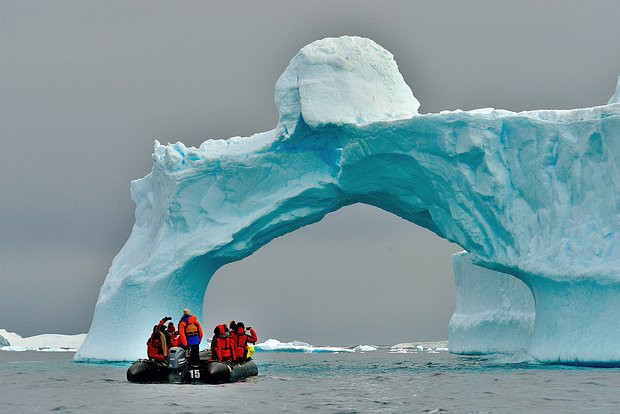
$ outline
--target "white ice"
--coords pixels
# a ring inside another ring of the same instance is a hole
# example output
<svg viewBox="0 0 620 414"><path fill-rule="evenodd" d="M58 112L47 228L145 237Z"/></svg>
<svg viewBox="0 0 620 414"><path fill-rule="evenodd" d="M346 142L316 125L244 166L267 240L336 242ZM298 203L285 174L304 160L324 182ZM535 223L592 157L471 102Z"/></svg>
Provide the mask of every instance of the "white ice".
<svg viewBox="0 0 620 414"><path fill-rule="evenodd" d="M86 334L71 335L53 334L43 334L24 338L17 333L9 332L0 328L0 350L9 351L25 351L29 350L38 351L76 351L82 344L86 337Z"/></svg>
<svg viewBox="0 0 620 414"><path fill-rule="evenodd" d="M392 55L370 40L354 37L319 40L301 50L276 84L276 103L281 117L274 130L247 137L205 142L198 148L187 148L181 143L155 146L152 173L132 183L132 198L136 204L136 221L129 239L115 260L101 289L89 335L75 359L134 359L144 355L144 343L154 322L187 306L200 316L205 291L213 274L223 265L247 257L274 238L321 220L326 214L353 203L371 204L426 228L464 248L475 265L517 277L534 293L536 317L527 352L541 361L620 364L620 188L620 108L617 91L608 105L582 109L515 112L491 109L418 115L418 103L399 73Z"/></svg>
<svg viewBox="0 0 620 414"><path fill-rule="evenodd" d="M449 324L449 348L451 352L465 354L504 353L525 353L529 348L534 327L535 315L534 301L530 289L520 280L512 276L474 265L465 251L452 256L454 268L456 291L456 304L454 313Z"/></svg>
<svg viewBox="0 0 620 414"><path fill-rule="evenodd" d="M343 347L327 346L315 346L301 341L281 342L275 339L269 339L264 342L256 344L254 348L258 351L266 351L273 352L280 351L293 352L316 353L352 352L355 350L353 349Z"/></svg>

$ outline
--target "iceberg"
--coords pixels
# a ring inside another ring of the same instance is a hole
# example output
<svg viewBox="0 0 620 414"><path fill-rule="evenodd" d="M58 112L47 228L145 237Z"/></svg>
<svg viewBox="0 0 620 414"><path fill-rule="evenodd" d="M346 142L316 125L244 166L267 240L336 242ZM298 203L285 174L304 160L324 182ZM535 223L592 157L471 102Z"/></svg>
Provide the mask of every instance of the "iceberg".
<svg viewBox="0 0 620 414"><path fill-rule="evenodd" d="M518 278L532 293L535 312L534 327L526 349L529 355L543 362L620 364L620 168L620 106L617 92L607 105L581 109L514 112L490 109L419 115L419 103L400 74L392 55L370 39L347 37L321 39L301 49L276 83L276 104L281 118L273 130L245 137L206 141L198 148L155 142L152 173L130 184L137 217L128 241L113 261L99 295L90 331L74 359L130 360L141 356L154 320L188 307L200 316L205 292L213 274L222 266L247 257L277 237L321 220L326 214L355 203L366 203L397 215L463 247L473 265ZM471 325L473 329L484 330L484 325ZM487 282L489 290L499 286Z"/></svg>
<svg viewBox="0 0 620 414"><path fill-rule="evenodd" d="M56 334L44 334L27 337L23 337L16 333L0 329L0 350L7 351L29 351L64 352L75 352L83 343L87 335L85 334L70 335Z"/></svg>

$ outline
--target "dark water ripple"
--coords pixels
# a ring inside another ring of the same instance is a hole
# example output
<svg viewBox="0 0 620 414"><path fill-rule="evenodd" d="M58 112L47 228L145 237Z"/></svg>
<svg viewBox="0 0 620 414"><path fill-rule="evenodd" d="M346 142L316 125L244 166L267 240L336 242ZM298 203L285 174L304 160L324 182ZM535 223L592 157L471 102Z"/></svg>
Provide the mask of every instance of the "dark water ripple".
<svg viewBox="0 0 620 414"><path fill-rule="evenodd" d="M254 356L260 370L260 376L241 383L216 386L199 385L131 384L125 380L127 364L78 364L71 362L71 353L0 352L0 407L7 412L26 413L126 413L141 412L170 414L214 412L221 413L255 412L260 413L375 413L620 413L620 368L589 368L538 364L503 356L466 357L440 353L391 354L385 351L364 353L344 354L261 353Z"/></svg>

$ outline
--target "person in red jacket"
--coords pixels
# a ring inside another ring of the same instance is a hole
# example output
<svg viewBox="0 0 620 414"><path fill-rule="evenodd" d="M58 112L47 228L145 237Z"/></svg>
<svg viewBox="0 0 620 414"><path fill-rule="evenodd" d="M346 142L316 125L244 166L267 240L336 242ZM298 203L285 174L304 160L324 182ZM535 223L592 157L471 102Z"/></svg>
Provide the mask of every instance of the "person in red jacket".
<svg viewBox="0 0 620 414"><path fill-rule="evenodd" d="M182 345L186 350L189 349L189 364L200 364L199 347L203 336L203 332L200 324L195 316L191 315L191 311L187 308L183 310L183 315L178 326L179 335Z"/></svg>
<svg viewBox="0 0 620 414"><path fill-rule="evenodd" d="M177 333L172 322L169 322L167 326L165 325L166 321L170 321L172 318L168 316L161 319L157 326L160 331L164 333L168 350L173 347L182 345L181 343L178 332Z"/></svg>
<svg viewBox="0 0 620 414"><path fill-rule="evenodd" d="M226 361L232 361L233 357L232 342L227 329L224 324L219 324L214 330L214 335L211 342L211 360Z"/></svg>
<svg viewBox="0 0 620 414"><path fill-rule="evenodd" d="M248 343L257 343L258 338L255 332L252 327L248 327L249 334L246 333L246 329L243 322L236 322L236 332L231 333L231 337L233 344L233 360L236 362L242 362L248 360L247 355L248 347Z"/></svg>
<svg viewBox="0 0 620 414"><path fill-rule="evenodd" d="M154 361L159 362L167 362L168 350L165 337L163 333L159 329L157 324L153 329L152 335L147 342L147 352L148 358Z"/></svg>
<svg viewBox="0 0 620 414"><path fill-rule="evenodd" d="M173 322L169 322L167 327L167 331L169 342L169 348L181 346L181 342L180 338L179 333L175 328Z"/></svg>

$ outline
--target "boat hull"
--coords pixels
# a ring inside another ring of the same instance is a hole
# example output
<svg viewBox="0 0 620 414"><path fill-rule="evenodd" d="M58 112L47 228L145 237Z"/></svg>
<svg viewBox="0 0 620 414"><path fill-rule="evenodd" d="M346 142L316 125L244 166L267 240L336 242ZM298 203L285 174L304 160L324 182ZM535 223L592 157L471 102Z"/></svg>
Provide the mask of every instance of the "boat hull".
<svg viewBox="0 0 620 414"><path fill-rule="evenodd" d="M251 360L241 363L229 364L218 361L208 361L202 362L198 365L188 365L178 368L172 368L167 365L148 360L138 360L131 365L127 372L127 378L129 382L144 383L202 383L213 384L228 383L243 380L249 377L258 375L258 368L255 363Z"/></svg>

